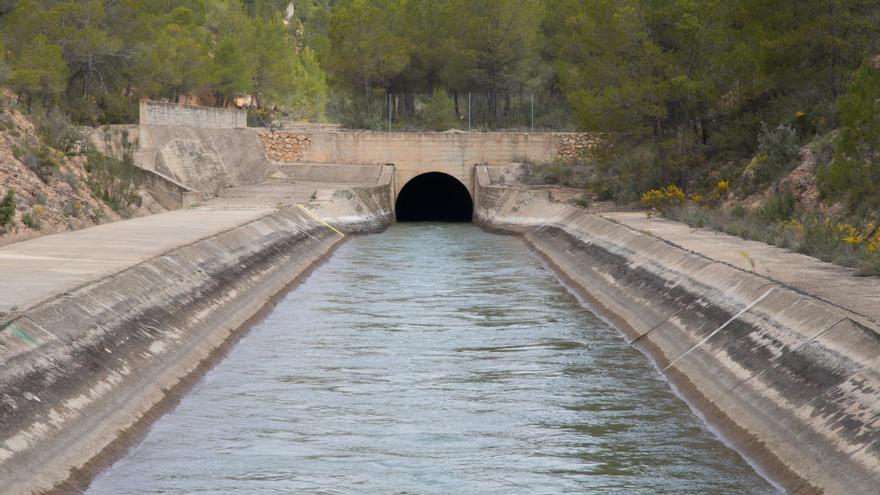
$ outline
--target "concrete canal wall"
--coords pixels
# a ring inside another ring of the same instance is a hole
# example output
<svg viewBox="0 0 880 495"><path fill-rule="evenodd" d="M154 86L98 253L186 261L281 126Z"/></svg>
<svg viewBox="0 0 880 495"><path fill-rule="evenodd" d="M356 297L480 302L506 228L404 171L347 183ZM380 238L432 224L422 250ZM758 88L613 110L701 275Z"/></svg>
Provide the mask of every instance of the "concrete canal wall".
<svg viewBox="0 0 880 495"><path fill-rule="evenodd" d="M736 268L567 205L549 202L548 193L492 185L489 167L477 167L477 221L485 227L520 233L577 290L603 315L621 329L627 341L647 354L678 390L729 442L767 475L791 493L874 494L880 483L880 331L873 320L816 298L770 278Z"/></svg>
<svg viewBox="0 0 880 495"><path fill-rule="evenodd" d="M20 291L0 290L0 494L75 493L101 468L110 462L189 385L277 294L303 276L350 233L380 231L393 221L391 206L391 167L373 167L374 185L321 189L306 204L279 208L250 204L212 204L38 239L0 248L0 267L9 283L21 282ZM205 237L179 235L191 229L190 223L195 221ZM131 256L129 245L137 242L140 255ZM204 224L219 215L223 218L213 226Z"/></svg>
<svg viewBox="0 0 880 495"><path fill-rule="evenodd" d="M324 257L344 237L295 207L271 214L226 232L171 251L41 304L4 323L0 336L0 426L0 493L39 493L53 488L72 493L114 454L114 446L124 445L130 432L159 413L163 402L208 360L276 294Z"/></svg>

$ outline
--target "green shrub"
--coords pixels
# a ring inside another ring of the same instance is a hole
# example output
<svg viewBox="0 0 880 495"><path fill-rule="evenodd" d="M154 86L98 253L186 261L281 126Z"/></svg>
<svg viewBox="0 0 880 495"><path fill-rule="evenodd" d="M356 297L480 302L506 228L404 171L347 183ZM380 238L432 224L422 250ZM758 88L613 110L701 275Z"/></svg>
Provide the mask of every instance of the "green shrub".
<svg viewBox="0 0 880 495"><path fill-rule="evenodd" d="M343 127L351 129L382 130L386 125L387 112L385 100L377 95L365 95L361 93L349 94L351 95L341 94L335 95L328 105L327 111L331 120L336 119Z"/></svg>
<svg viewBox="0 0 880 495"><path fill-rule="evenodd" d="M748 212L744 206L737 204L730 209L730 213L733 218L740 219L744 218Z"/></svg>
<svg viewBox="0 0 880 495"><path fill-rule="evenodd" d="M246 114L248 127L272 127L272 116L270 111L262 108L248 108Z"/></svg>
<svg viewBox="0 0 880 495"><path fill-rule="evenodd" d="M59 109L55 108L48 111L35 111L31 116L37 131L46 146L53 148L65 154L79 154L83 152L87 139L83 129L72 124L68 116Z"/></svg>
<svg viewBox="0 0 880 495"><path fill-rule="evenodd" d="M41 226L41 219L37 213L33 211L25 212L22 216L22 223L31 229L35 230L39 230Z"/></svg>
<svg viewBox="0 0 880 495"><path fill-rule="evenodd" d="M66 217L78 217L83 212L84 208L83 204L78 199L74 198L69 198L64 205L63 212Z"/></svg>
<svg viewBox="0 0 880 495"><path fill-rule="evenodd" d="M764 202L760 209L760 214L764 219L775 222L781 222L792 218L795 212L796 203L796 199L791 191L785 190L773 195Z"/></svg>
<svg viewBox="0 0 880 495"><path fill-rule="evenodd" d="M16 209L14 190L8 189L2 200L0 200L0 227L5 228L11 222L14 217Z"/></svg>
<svg viewBox="0 0 880 495"><path fill-rule="evenodd" d="M454 100L441 89L436 89L431 96L423 100L421 108L417 108L416 115L416 122L420 128L438 131L443 131L457 127L458 123L455 114Z"/></svg>
<svg viewBox="0 0 880 495"><path fill-rule="evenodd" d="M104 154L94 150L89 150L86 168L89 174L88 183L93 195L101 199L117 212L124 215L128 213L128 207L140 200L137 194L140 183L140 175L134 161L135 144L130 140L127 130L117 134L112 134L108 132L104 133L105 147L109 154Z"/></svg>
<svg viewBox="0 0 880 495"><path fill-rule="evenodd" d="M21 159L22 163L39 177L41 181L47 184L59 169L58 163L51 148L44 146L38 146L27 151Z"/></svg>
<svg viewBox="0 0 880 495"><path fill-rule="evenodd" d="M592 203L591 197L585 194L579 198L575 201L575 205L581 208L588 209L591 207Z"/></svg>
<svg viewBox="0 0 880 495"><path fill-rule="evenodd" d="M797 132L789 125L781 125L772 130L763 122L758 139L758 156L753 163L754 181L760 185L767 184L777 179L789 170L792 164L799 154L799 140Z"/></svg>

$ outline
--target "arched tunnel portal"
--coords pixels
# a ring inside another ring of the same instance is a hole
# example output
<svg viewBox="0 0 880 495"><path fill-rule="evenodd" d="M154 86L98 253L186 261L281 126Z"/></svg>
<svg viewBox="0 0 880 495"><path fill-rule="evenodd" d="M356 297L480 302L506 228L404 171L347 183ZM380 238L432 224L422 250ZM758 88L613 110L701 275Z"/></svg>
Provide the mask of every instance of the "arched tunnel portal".
<svg viewBox="0 0 880 495"><path fill-rule="evenodd" d="M405 184L398 194L395 205L397 222L426 221L465 222L471 222L473 214L473 202L470 194L464 184L450 175L439 172L428 172L415 177Z"/></svg>

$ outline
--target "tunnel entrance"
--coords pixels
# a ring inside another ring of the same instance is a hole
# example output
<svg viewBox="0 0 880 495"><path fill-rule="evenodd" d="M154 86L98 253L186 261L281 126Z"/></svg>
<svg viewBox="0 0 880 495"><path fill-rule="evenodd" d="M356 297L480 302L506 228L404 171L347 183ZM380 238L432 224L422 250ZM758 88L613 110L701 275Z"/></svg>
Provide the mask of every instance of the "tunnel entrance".
<svg viewBox="0 0 880 495"><path fill-rule="evenodd" d="M398 222L431 221L454 222L471 222L473 213L473 202L467 189L459 180L447 174L436 172L430 172L415 177L404 186L398 195L396 202L396 214Z"/></svg>

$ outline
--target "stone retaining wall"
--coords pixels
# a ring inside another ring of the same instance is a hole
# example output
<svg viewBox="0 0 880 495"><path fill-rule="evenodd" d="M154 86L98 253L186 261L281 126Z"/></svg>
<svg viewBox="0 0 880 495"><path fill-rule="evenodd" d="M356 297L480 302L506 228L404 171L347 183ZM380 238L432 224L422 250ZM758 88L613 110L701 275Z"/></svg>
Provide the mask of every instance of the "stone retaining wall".
<svg viewBox="0 0 880 495"><path fill-rule="evenodd" d="M272 161L292 163L301 162L303 159L305 151L310 145L312 138L307 133L271 132L267 130L265 131L259 131L259 136L264 148L265 153L267 158Z"/></svg>
<svg viewBox="0 0 880 495"><path fill-rule="evenodd" d="M791 493L872 494L880 483L880 329L865 323L862 318L765 277L723 264L567 205L550 202L546 192L490 185L487 167L477 167L478 202L475 219L486 227L519 233L601 314L617 325L629 343L646 353L682 396L741 453L771 479Z"/></svg>

